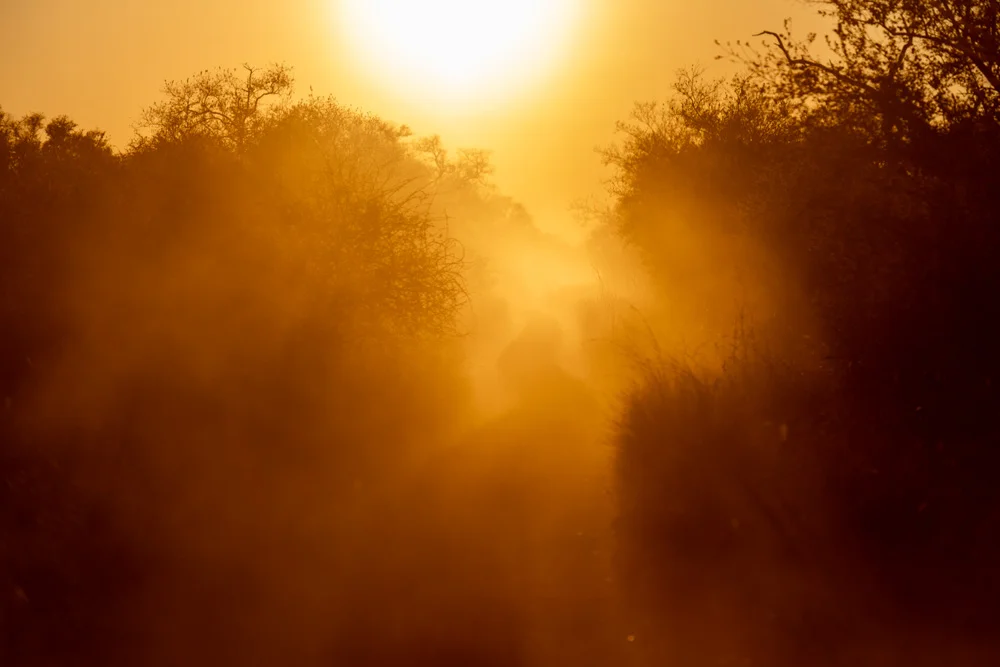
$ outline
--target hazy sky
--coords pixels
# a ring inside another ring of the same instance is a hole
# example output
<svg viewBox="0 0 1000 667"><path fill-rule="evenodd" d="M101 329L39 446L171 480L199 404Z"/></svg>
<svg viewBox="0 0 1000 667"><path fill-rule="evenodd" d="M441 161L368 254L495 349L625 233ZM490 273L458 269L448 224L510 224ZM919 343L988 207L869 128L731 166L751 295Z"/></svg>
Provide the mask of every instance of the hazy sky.
<svg viewBox="0 0 1000 667"><path fill-rule="evenodd" d="M713 60L718 51L712 41L744 38L762 29L778 27L785 16L793 16L804 32L812 11L798 0L702 0L698 2L671 2L663 0L579 0L585 17L570 41L560 63L536 86L487 109L417 100L398 92L360 65L358 55L346 49L336 19L336 0L0 0L0 106L12 114L40 111L50 116L66 113L82 125L106 130L114 144L123 145L131 134L131 125L141 108L156 100L165 79L183 78L203 69L251 63L285 62L295 68L298 93L333 94L342 102L411 126L419 134L440 133L449 147L472 146L493 149L499 186L528 205L544 227L564 225L571 200L598 193L603 172L594 148L612 141L615 121L626 118L635 101L664 97L677 68L693 64L705 65L711 73L723 74L726 66Z"/></svg>

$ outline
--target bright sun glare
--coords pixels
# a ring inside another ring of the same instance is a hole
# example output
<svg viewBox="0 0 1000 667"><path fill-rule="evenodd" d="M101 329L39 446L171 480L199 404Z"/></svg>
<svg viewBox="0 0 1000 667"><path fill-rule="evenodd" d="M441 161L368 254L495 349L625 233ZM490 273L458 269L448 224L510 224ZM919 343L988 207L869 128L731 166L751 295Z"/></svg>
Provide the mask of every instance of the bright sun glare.
<svg viewBox="0 0 1000 667"><path fill-rule="evenodd" d="M451 99L476 98L492 94L510 92L511 86L524 84L553 65L575 21L580 0L341 0L341 24L355 52L370 64L394 87Z"/></svg>

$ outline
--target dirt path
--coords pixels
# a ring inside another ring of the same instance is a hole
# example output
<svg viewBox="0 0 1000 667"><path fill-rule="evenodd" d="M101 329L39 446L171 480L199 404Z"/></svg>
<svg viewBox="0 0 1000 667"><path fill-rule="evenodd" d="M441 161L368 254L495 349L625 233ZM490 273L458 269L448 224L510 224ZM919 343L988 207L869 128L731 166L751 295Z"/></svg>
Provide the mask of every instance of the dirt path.
<svg viewBox="0 0 1000 667"><path fill-rule="evenodd" d="M446 547L441 553L447 572L441 582L441 592L451 590L453 613L475 615L474 608L482 604L509 609L518 627L511 641L520 642L518 665L629 665L629 632L619 615L613 569L614 542L610 526L615 512L610 491L611 456L601 425L600 411L582 384L563 374L538 389L544 390L478 430L438 465L428 469L425 484L431 529Z"/></svg>

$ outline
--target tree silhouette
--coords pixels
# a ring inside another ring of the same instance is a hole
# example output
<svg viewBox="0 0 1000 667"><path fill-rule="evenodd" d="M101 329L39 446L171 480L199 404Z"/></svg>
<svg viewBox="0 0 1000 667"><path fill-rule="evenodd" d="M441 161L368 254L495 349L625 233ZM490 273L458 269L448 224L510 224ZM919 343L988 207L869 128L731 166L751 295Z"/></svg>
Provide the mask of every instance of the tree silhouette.
<svg viewBox="0 0 1000 667"><path fill-rule="evenodd" d="M852 116L856 125L865 125L873 138L899 146L926 140L932 133L964 124L995 123L1000 99L1000 67L997 38L997 7L991 0L954 2L896 2L892 0L823 0L820 13L835 24L824 40L829 57L813 56L814 33L795 41L786 22L785 30L759 33L767 39L763 53L739 43L731 53L748 65L751 72L772 82L775 94L796 103L802 113L838 114L842 120Z"/></svg>
<svg viewBox="0 0 1000 667"><path fill-rule="evenodd" d="M142 133L137 140L137 146L149 141L174 141L193 136L210 137L239 152L261 132L269 114L290 101L293 88L293 80L290 67L275 64L263 69L244 64L240 70L230 69L207 70L183 81L167 81L163 89L166 99L151 106L143 112L137 129Z"/></svg>
<svg viewBox="0 0 1000 667"><path fill-rule="evenodd" d="M681 321L700 322L721 341L734 314L714 289L726 268L739 264L740 287L775 297L744 304L754 323L754 339L740 337L720 377L706 379L681 367L652 363L645 386L632 393L620 431L624 540L639 598L670 619L650 630L688 623L671 648L678 659L701 655L720 625L751 627L750 637L732 632L730 649L758 659L781 644L780 661L818 664L864 650L870 628L890 617L914 627L935 627L955 645L986 641L1000 584L991 565L1000 546L990 535L998 523L995 376L1000 366L995 344L1000 313L989 295L1000 289L993 258L1000 247L995 221L1000 125L996 115L994 3L820 2L834 23L825 54L814 47L816 34L797 41L787 29L762 33L764 48L729 47L747 69L732 82L710 82L690 73L680 74L673 99L640 106L605 159L615 168L613 226L638 248L667 298L692 305L690 312L674 307ZM706 606L680 620L671 616L679 598L700 600L705 591L685 587L698 576L719 579L728 621ZM765 593L752 587L740 564L752 561L820 585L806 596L799 584ZM876 582L864 601L850 597L857 577ZM762 599L774 616L766 622L749 600ZM726 526L735 515L742 529Z"/></svg>
<svg viewBox="0 0 1000 667"><path fill-rule="evenodd" d="M294 589L308 570L350 599L380 608L373 588L352 577L364 561L376 561L385 545L363 544L353 526L374 493L415 450L437 440L465 408L454 335L465 299L464 260L435 201L434 174L408 142L409 130L322 97L293 101L288 68L246 69L242 75L226 70L167 85L166 98L146 111L141 137L124 153L114 154L100 132L80 131L69 119L0 115L0 510L0 662L13 665L49 660L71 664L156 664L174 651L186 656L210 624L217 660L241 662L255 650L318 655L333 632L286 640L262 635L248 643L239 625L267 604L283 605L290 595L273 587L281 579ZM170 622L184 641L167 641L136 611L151 605L185 605L199 612ZM341 605L302 589L287 616L335 617ZM300 562L260 559L260 544L292 544ZM231 604L227 586L239 577L248 601L240 614L215 616ZM479 186L469 182L462 195L474 199ZM469 175L448 164L456 184Z"/></svg>

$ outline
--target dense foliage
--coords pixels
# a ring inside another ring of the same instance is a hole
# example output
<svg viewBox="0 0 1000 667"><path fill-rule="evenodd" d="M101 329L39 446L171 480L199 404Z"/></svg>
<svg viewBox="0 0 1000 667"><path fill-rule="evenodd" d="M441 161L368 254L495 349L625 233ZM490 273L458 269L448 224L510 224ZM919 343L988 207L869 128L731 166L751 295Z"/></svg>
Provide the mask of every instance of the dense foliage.
<svg viewBox="0 0 1000 667"><path fill-rule="evenodd" d="M639 107L623 141L606 155L616 170L614 224L641 252L665 293L685 287L700 295L710 289L684 273L686 267L720 252L748 285L744 324L726 338L734 314L716 299L700 299L697 314L729 348L718 379L657 362L629 400L619 431L624 538L636 595L670 619L648 631L663 637L661 650L688 660L732 656L791 664L860 664L905 629L924 628L924 636L894 654L915 665L960 659L954 646L974 647L992 635L997 610L1000 505L997 412L998 332L997 211L1000 204L1000 121L996 114L997 10L992 2L926 2L821 2L835 24L822 56L813 55L814 34L799 42L787 31L765 33L761 50L739 45L730 51L749 68L732 82L708 82L695 73L682 73L672 101Z"/></svg>
<svg viewBox="0 0 1000 667"><path fill-rule="evenodd" d="M416 447L444 438L466 404L454 335L466 297L462 252L433 206L438 172L408 140L409 131L325 99L292 100L289 70L276 68L205 74L166 88L166 99L147 110L142 132L125 153L115 153L99 132L80 131L70 120L0 116L0 521L0 620L3 664L152 663L191 653L192 646L177 646L134 610L155 604L187 641L211 627L218 662L239 662L239 621L214 618L233 602L228 590L244 590L249 615L290 598L302 608L281 611L301 620L334 608L303 593L282 594L302 577L317 577L357 535L349 516L361 490L377 486ZM452 177L456 188L471 172L467 171ZM349 569L328 572L332 584ZM350 558L369 558L359 546Z"/></svg>

